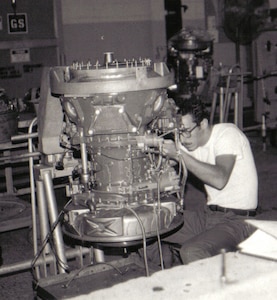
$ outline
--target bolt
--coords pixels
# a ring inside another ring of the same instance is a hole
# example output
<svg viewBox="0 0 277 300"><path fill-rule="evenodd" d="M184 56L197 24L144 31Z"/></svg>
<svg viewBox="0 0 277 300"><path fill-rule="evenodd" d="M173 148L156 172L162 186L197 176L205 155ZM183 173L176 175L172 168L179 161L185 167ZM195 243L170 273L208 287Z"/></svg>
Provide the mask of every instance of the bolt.
<svg viewBox="0 0 277 300"><path fill-rule="evenodd" d="M221 278L220 278L222 283L225 283L226 281L226 251L225 249L221 249L222 264L221 267Z"/></svg>

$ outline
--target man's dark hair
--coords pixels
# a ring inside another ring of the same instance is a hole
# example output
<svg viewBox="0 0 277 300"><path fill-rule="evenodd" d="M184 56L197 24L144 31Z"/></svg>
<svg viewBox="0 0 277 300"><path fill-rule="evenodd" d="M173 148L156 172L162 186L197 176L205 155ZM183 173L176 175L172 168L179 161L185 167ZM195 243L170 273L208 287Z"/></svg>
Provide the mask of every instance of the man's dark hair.
<svg viewBox="0 0 277 300"><path fill-rule="evenodd" d="M178 113L183 116L184 115L189 114L192 116L193 122L194 122L198 125L200 125L201 121L205 118L209 120L209 114L204 103L201 101L200 97L194 95L187 99L183 99L182 104L183 105L180 105Z"/></svg>

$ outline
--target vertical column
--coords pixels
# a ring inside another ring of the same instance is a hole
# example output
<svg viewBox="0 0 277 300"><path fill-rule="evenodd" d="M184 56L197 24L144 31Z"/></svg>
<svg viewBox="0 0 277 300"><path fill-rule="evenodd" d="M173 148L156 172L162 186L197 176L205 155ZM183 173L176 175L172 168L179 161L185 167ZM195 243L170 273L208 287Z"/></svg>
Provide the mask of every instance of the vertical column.
<svg viewBox="0 0 277 300"><path fill-rule="evenodd" d="M53 231L53 235L54 243L56 250L59 262L58 267L60 273L65 273L65 268L67 264L65 253L64 244L62 235L61 226L58 220L58 212L56 200L54 192L53 184L52 180L51 171L45 171L43 174L43 182L44 184L47 201L50 222L52 226L55 226L55 229Z"/></svg>

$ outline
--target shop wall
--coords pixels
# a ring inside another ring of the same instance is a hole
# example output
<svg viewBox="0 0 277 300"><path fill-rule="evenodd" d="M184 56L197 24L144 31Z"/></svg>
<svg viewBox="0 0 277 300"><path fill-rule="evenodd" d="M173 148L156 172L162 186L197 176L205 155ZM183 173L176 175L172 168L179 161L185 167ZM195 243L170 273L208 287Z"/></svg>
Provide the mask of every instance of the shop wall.
<svg viewBox="0 0 277 300"><path fill-rule="evenodd" d="M166 51L164 4L163 0L96 0L82 0L78 1L72 0L62 0L62 6L64 46L64 62L69 65L74 61L92 60L90 62L102 61L104 52L114 52L115 58L119 60L146 57L154 60L152 61L165 59Z"/></svg>
<svg viewBox="0 0 277 300"><path fill-rule="evenodd" d="M12 98L22 98L27 91L31 88L36 88L40 86L42 68L46 66L56 65L59 63L58 44L55 19L55 1L36 0L16 1L16 9L13 8L10 0L0 0L0 88L4 88L8 96Z"/></svg>

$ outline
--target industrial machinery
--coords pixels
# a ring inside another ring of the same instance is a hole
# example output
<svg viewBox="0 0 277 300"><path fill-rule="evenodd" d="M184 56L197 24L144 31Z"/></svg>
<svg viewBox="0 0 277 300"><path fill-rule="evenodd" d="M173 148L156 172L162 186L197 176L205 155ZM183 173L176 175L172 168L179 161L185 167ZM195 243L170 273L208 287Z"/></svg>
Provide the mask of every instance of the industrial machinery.
<svg viewBox="0 0 277 300"><path fill-rule="evenodd" d="M186 27L182 29L171 38L168 42L168 66L174 71L175 77L176 88L174 91L174 99L177 98L177 103L181 105L182 99L185 99L193 94L198 96L202 94L213 64L212 56L213 54L213 41L210 35L205 30Z"/></svg>
<svg viewBox="0 0 277 300"><path fill-rule="evenodd" d="M54 67L45 70L42 82L38 118L38 144L41 155L41 164L33 166L38 198L39 215L42 237L49 237L48 219L52 227L59 262L67 263L61 231L75 242L88 243L99 253L95 257L96 262L104 261L104 247L141 247L146 245L146 241L154 241L177 230L182 225L183 189L186 179L186 170L182 161L179 166L162 155L162 149L170 135L178 137L177 124L178 120L177 108L173 100L167 97L167 88L174 83L173 75L164 63L153 63L148 59L116 61L112 55L109 51L105 56L103 64L79 63L75 62L72 66ZM63 209L64 216L60 227L53 181L62 177L67 177L66 193L70 200ZM46 202L48 209L39 208ZM64 272L63 268L60 264L60 272Z"/></svg>

